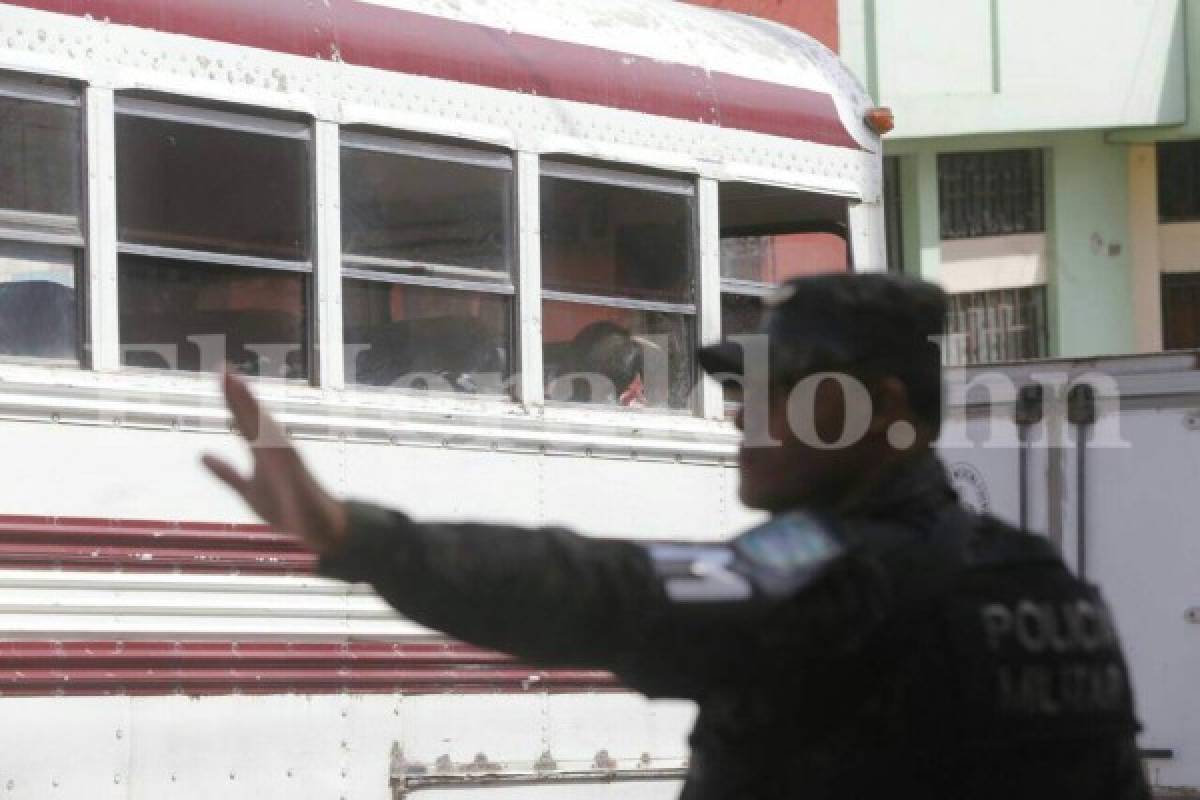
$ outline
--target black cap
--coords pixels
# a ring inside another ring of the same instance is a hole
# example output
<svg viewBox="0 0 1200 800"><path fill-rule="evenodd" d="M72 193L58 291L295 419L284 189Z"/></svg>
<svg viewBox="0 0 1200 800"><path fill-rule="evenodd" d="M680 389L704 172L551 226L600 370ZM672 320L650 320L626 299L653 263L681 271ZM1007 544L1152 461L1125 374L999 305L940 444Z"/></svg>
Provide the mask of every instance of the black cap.
<svg viewBox="0 0 1200 800"><path fill-rule="evenodd" d="M884 273L842 273L796 278L783 283L765 302L766 309L759 333L766 335L771 377L781 379L798 378L813 371L867 363L893 364L902 371L917 366L917 362L935 368L940 367L940 352L936 344L945 327L946 296L938 286L914 278ZM744 375L744 350L740 342L727 340L698 350L700 366L710 374Z"/></svg>

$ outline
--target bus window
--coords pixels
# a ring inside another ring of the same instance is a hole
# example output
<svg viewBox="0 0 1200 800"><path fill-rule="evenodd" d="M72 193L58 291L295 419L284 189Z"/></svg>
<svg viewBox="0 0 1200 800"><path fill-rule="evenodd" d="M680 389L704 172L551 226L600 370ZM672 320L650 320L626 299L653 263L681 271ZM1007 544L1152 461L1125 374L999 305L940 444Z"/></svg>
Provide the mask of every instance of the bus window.
<svg viewBox="0 0 1200 800"><path fill-rule="evenodd" d="M343 275L343 302L347 380L355 384L487 394L505 393L510 382L513 340L513 175L511 154L397 139L368 133L343 133L341 156Z"/></svg>
<svg viewBox="0 0 1200 800"><path fill-rule="evenodd" d="M118 102L116 130L120 329L122 361L127 366L214 372L227 363L248 374L303 380L309 375L307 301L311 268L311 226L309 133L305 124L122 97Z"/></svg>
<svg viewBox="0 0 1200 800"><path fill-rule="evenodd" d="M694 297L694 183L682 179L636 174L576 164L546 163L541 180L541 207L543 287L543 341L547 399L552 402L580 402L638 407L687 409L694 381L693 354L696 307Z"/></svg>
<svg viewBox="0 0 1200 800"><path fill-rule="evenodd" d="M848 266L847 243L840 235L824 232L725 237L721 243L722 301L722 331L727 334L746 333L756 331L759 321L760 299L770 288L790 278L846 270Z"/></svg>
<svg viewBox="0 0 1200 800"><path fill-rule="evenodd" d="M78 92L53 83L0 79L0 357L33 358L78 363L80 358L80 303L77 295L84 243L81 215L82 122Z"/></svg>
<svg viewBox="0 0 1200 800"><path fill-rule="evenodd" d="M849 270L850 260L846 237L847 201L834 197L774 187L732 182L721 185L719 199L721 235L720 265L721 271L721 329L723 335L748 334L758 330L763 307L762 301L780 283L794 277Z"/></svg>

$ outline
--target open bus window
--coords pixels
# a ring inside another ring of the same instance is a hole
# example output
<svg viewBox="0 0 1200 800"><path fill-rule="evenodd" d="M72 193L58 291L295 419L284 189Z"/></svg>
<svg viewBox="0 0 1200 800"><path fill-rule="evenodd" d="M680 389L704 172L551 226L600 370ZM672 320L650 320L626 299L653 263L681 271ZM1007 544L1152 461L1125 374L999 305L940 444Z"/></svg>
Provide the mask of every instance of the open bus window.
<svg viewBox="0 0 1200 800"><path fill-rule="evenodd" d="M394 138L368 133L343 133L341 155L344 332L347 382L359 385L497 395L507 393L511 381L513 314L513 174L511 153Z"/></svg>
<svg viewBox="0 0 1200 800"><path fill-rule="evenodd" d="M761 318L761 299L773 287L791 278L830 272L843 272L848 268L847 243L842 237L830 232L803 233L723 238L721 244L722 296L722 330L725 335L755 332Z"/></svg>
<svg viewBox="0 0 1200 800"><path fill-rule="evenodd" d="M547 400L551 402L578 402L636 407L687 409L694 383L694 186L690 181L570 164L545 163L541 183L543 291L543 341Z"/></svg>
<svg viewBox="0 0 1200 800"><path fill-rule="evenodd" d="M254 117L218 110L177 106L136 97L119 97L116 131L120 331L122 363L127 366L192 371L216 371L227 362L246 374L291 379L308 378L308 297L311 266L309 131L303 122Z"/></svg>
<svg viewBox="0 0 1200 800"><path fill-rule="evenodd" d="M721 185L719 199L721 234L721 329L723 335L748 334L758 330L763 308L762 300L780 283L794 277L849 270L849 250L846 237L847 205L844 199L800 191L742 183L728 183ZM734 401L727 388L727 401Z"/></svg>
<svg viewBox="0 0 1200 800"><path fill-rule="evenodd" d="M82 122L79 95L73 88L56 82L0 79L0 357L80 363L80 302L77 290L85 245L81 220L82 190Z"/></svg>

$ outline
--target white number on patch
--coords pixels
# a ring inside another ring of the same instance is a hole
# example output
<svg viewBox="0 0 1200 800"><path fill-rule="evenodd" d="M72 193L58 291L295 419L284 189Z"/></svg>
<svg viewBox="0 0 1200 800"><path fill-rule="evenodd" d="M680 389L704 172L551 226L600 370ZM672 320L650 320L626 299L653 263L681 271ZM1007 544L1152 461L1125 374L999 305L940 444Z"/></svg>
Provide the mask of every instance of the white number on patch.
<svg viewBox="0 0 1200 800"><path fill-rule="evenodd" d="M748 580L731 568L735 559L735 552L729 547L710 545L652 545L648 549L659 576L663 578L668 598L677 603L734 602L745 600L753 596L753 589Z"/></svg>

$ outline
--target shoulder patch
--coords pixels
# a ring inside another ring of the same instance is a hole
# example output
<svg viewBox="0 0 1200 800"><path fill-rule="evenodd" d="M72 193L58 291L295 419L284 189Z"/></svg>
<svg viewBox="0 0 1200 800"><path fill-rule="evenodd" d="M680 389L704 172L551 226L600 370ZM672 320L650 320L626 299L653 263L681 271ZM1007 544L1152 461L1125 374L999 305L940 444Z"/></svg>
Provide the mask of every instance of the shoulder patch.
<svg viewBox="0 0 1200 800"><path fill-rule="evenodd" d="M801 511L775 517L770 521L739 536L735 541L735 546L745 557L758 565L786 572L824 564L840 555L844 548L839 539L822 523L813 516Z"/></svg>
<svg viewBox="0 0 1200 800"><path fill-rule="evenodd" d="M802 511L776 516L770 521L739 536L733 543L740 557L752 570L755 583L769 594L791 594L810 582L828 565L841 557L847 549L842 540L828 526L812 515Z"/></svg>

